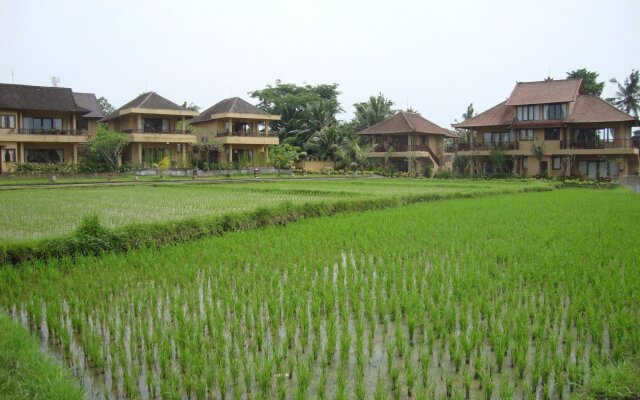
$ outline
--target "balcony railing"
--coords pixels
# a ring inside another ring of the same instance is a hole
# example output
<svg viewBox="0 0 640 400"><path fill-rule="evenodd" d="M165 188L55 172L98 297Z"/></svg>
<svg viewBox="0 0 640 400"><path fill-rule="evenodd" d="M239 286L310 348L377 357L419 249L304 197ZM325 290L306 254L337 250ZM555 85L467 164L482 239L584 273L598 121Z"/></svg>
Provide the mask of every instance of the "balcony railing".
<svg viewBox="0 0 640 400"><path fill-rule="evenodd" d="M458 151L490 151L496 149L505 150L503 151L512 150L518 150L519 146L518 142L499 142L497 143L487 143L489 144L481 143L458 143L456 146Z"/></svg>
<svg viewBox="0 0 640 400"><path fill-rule="evenodd" d="M229 136L248 137L271 137L275 136L275 132L270 131L269 133L261 132L258 133L254 132L232 132L222 131L216 133L216 136L221 137Z"/></svg>
<svg viewBox="0 0 640 400"><path fill-rule="evenodd" d="M590 140L570 141L561 141L561 149L605 149L628 148L640 148L640 140L634 139L612 139L608 140L596 139L588 139Z"/></svg>
<svg viewBox="0 0 640 400"><path fill-rule="evenodd" d="M19 134L26 134L49 135L84 135L88 134L88 130L80 130L58 129L33 129L21 128L17 130Z"/></svg>
<svg viewBox="0 0 640 400"><path fill-rule="evenodd" d="M432 152L431 148L427 145L420 145L412 144L414 145L400 144L378 144L374 146L374 152L386 152L390 150L394 152L417 151Z"/></svg>
<svg viewBox="0 0 640 400"><path fill-rule="evenodd" d="M158 134L192 134L188 131L176 130L150 129L126 129L128 130L123 130L124 133L137 133Z"/></svg>

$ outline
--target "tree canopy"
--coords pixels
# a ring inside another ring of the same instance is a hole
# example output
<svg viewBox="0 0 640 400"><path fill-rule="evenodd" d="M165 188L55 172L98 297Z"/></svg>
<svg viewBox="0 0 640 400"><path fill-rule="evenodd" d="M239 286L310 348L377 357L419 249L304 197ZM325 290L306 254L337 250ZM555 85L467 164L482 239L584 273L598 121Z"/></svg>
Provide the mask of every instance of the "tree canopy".
<svg viewBox="0 0 640 400"><path fill-rule="evenodd" d="M608 101L619 109L637 118L639 117L640 107L640 71L636 70L632 70L631 74L624 80L624 84L621 84L617 79L613 78L609 81L617 85L616 97L612 98L608 98L607 101Z"/></svg>
<svg viewBox="0 0 640 400"><path fill-rule="evenodd" d="M107 170L112 171L117 169L121 154L124 149L130 141L129 137L124 133L109 130L104 124L100 124L96 135L88 144L89 159L97 164L103 165Z"/></svg>
<svg viewBox="0 0 640 400"><path fill-rule="evenodd" d="M182 105L182 107L187 109L191 111L199 112L201 108L197 105L195 103L191 102L184 101Z"/></svg>
<svg viewBox="0 0 640 400"><path fill-rule="evenodd" d="M354 104L355 112L353 121L354 123L355 130L358 131L368 128L394 115L396 111L392 109L394 102L386 97L381 93L377 96L370 96L367 101Z"/></svg>
<svg viewBox="0 0 640 400"><path fill-rule="evenodd" d="M115 109L109 102L105 97L102 96L97 99L98 103L99 106L105 116L110 114L114 112L116 110Z"/></svg>
<svg viewBox="0 0 640 400"><path fill-rule="evenodd" d="M597 81L599 74L594 71L590 71L585 68L581 68L567 73L567 78L570 79L581 78L583 81L583 87L586 93L593 94L599 96L601 96L605 83L604 81L599 82Z"/></svg>
<svg viewBox="0 0 640 400"><path fill-rule="evenodd" d="M281 115L281 121L271 121L271 129L278 132L281 140L299 147L303 146L312 134L325 127L336 123L336 115L343 111L338 100L339 91L337 84L300 85L282 82L278 80L275 85L268 85L263 89L253 91L249 93L251 97L259 99L258 107L272 114Z"/></svg>

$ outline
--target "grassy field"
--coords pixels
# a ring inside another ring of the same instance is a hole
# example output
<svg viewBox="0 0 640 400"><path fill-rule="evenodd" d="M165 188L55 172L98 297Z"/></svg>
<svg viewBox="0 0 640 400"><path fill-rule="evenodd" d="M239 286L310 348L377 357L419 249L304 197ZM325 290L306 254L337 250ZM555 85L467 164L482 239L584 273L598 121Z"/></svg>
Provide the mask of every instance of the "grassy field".
<svg viewBox="0 0 640 400"><path fill-rule="evenodd" d="M639 197L625 190L564 189L542 193L526 193L434 202L378 211L339 215L200 240L164 248L133 251L129 253L0 269L0 306L16 320L22 320L86 382L86 389L96 397L152 398L161 394L163 399L194 398L302 398L360 399L465 397L480 398L567 398L579 384L594 384L608 365L616 366L640 351L640 264L640 231L634 223L640 216ZM383 184L360 182L325 188L336 193L377 196L381 193L420 190L483 190L485 183L418 184L379 186ZM290 190L289 182L268 187L274 190Z"/></svg>
<svg viewBox="0 0 640 400"><path fill-rule="evenodd" d="M83 216L97 212L102 223L111 228L133 223L180 220L191 217L216 215L251 210L261 207L267 207L287 202L295 204L317 201L324 201L431 193L454 193L487 192L509 189L517 190L524 186L545 185L537 182L488 182L405 180L362 179L358 180L257 182L237 184L165 184L130 186L61 187L48 189L34 188L11 190L0 190L0 202L4 211L0 240L22 240L58 236L71 232L77 227Z"/></svg>

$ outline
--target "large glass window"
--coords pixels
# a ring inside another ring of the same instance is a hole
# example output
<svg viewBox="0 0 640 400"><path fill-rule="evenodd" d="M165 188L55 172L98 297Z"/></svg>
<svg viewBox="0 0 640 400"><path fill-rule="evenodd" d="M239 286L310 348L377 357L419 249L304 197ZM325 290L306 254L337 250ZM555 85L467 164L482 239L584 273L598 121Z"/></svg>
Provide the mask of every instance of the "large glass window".
<svg viewBox="0 0 640 400"><path fill-rule="evenodd" d="M560 170L561 168L561 157L559 156L553 156L552 159L552 169L556 170Z"/></svg>
<svg viewBox="0 0 640 400"><path fill-rule="evenodd" d="M532 129L520 129L519 134L520 132L520 140L523 141L529 141L534 139L534 130Z"/></svg>
<svg viewBox="0 0 640 400"><path fill-rule="evenodd" d="M517 119L520 121L525 121L538 120L540 119L539 112L539 105L529 105L527 106L517 106Z"/></svg>
<svg viewBox="0 0 640 400"><path fill-rule="evenodd" d="M51 118L29 117L25 117L23 120L23 125L24 129L37 131L41 131L62 130L63 122L61 118Z"/></svg>
<svg viewBox="0 0 640 400"><path fill-rule="evenodd" d="M0 115L0 128L10 129L14 129L15 127L15 116L13 115Z"/></svg>
<svg viewBox="0 0 640 400"><path fill-rule="evenodd" d="M168 119L156 118L143 118L143 128L145 132L152 132L150 133L159 132L168 132L170 129L170 123Z"/></svg>
<svg viewBox="0 0 640 400"><path fill-rule="evenodd" d="M545 140L560 140L560 128L548 128L546 129L545 130Z"/></svg>
<svg viewBox="0 0 640 400"><path fill-rule="evenodd" d="M493 144L506 143L515 142L515 132L485 132L483 137L484 141L484 144Z"/></svg>
<svg viewBox="0 0 640 400"><path fill-rule="evenodd" d="M27 162L32 163L64 163L64 151L55 149L25 149L25 157Z"/></svg>
<svg viewBox="0 0 640 400"><path fill-rule="evenodd" d="M601 161L578 161L578 168L581 175L589 179L597 179L602 178L608 176L619 176L619 167L616 161L612 161L603 160Z"/></svg>
<svg viewBox="0 0 640 400"><path fill-rule="evenodd" d="M557 103L555 104L549 104L544 106L544 120L561 120L565 118L566 114L566 103Z"/></svg>

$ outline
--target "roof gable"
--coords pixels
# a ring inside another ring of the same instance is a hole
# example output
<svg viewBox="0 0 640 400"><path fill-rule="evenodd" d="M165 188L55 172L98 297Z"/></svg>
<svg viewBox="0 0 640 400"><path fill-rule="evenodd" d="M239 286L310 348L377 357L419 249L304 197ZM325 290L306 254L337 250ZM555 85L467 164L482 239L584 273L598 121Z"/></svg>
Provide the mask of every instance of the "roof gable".
<svg viewBox="0 0 640 400"><path fill-rule="evenodd" d="M212 116L218 114L244 114L264 116L270 116L272 115L263 110L238 97L234 97L222 100L205 110L197 117L192 120L191 123L205 122L206 121L211 120Z"/></svg>
<svg viewBox="0 0 640 400"><path fill-rule="evenodd" d="M575 100L579 93L582 85L582 79L569 79L565 80L553 80L533 82L518 82L507 100L506 105L511 106L570 102Z"/></svg>
<svg viewBox="0 0 640 400"><path fill-rule="evenodd" d="M186 115L197 115L197 113L187 109L159 95L155 92L148 92L140 95L119 108L115 111L104 118L100 121L107 121L118 117L122 114L125 114L125 110L135 109L136 110L172 110L178 112L175 114Z"/></svg>
<svg viewBox="0 0 640 400"><path fill-rule="evenodd" d="M636 121L636 119L613 106L606 101L594 95L582 94L577 97L571 114L567 117L566 122L573 123L586 123L609 122L629 122Z"/></svg>
<svg viewBox="0 0 640 400"><path fill-rule="evenodd" d="M70 112L85 112L89 111L79 106L76 102L70 88L49 87L9 84L0 84L0 108L19 110L63 111Z"/></svg>
<svg viewBox="0 0 640 400"><path fill-rule="evenodd" d="M90 111L89 113L82 116L84 118L103 118L104 114L94 93L75 93L74 91L73 96L76 104L85 109Z"/></svg>
<svg viewBox="0 0 640 400"><path fill-rule="evenodd" d="M382 134L413 133L413 132L448 136L450 137L455 134L443 128L442 128L428 120L418 114L404 111L400 111L391 117L373 126L358 132L360 135Z"/></svg>
<svg viewBox="0 0 640 400"><path fill-rule="evenodd" d="M515 107L510 107L506 105L506 101L503 101L495 106L479 114L472 118L465 120L460 123L451 125L456 128L470 128L486 126L498 126L509 125L512 123L515 116Z"/></svg>

